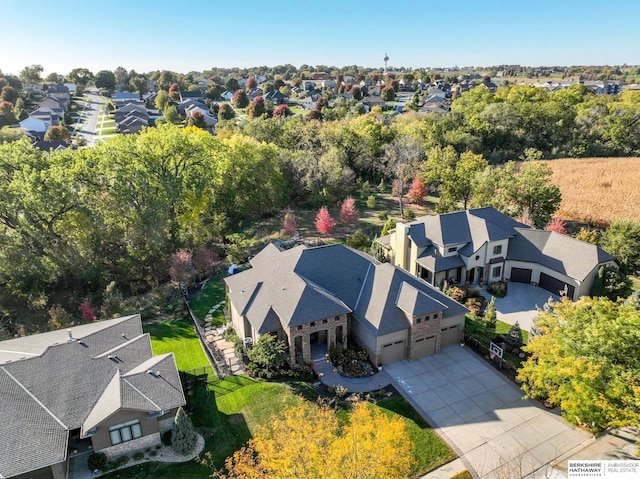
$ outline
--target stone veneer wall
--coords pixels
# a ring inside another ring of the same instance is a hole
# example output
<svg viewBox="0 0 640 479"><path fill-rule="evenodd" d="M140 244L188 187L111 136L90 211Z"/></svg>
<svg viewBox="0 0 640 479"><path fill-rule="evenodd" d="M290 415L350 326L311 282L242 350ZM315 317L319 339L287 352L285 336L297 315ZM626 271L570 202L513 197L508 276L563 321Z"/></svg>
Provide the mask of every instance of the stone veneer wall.
<svg viewBox="0 0 640 479"><path fill-rule="evenodd" d="M154 446L161 443L160 433L158 432L139 438L102 449L99 451L105 454L110 461L125 454L129 454L136 451L143 450L146 448Z"/></svg>
<svg viewBox="0 0 640 479"><path fill-rule="evenodd" d="M311 323L306 323L302 325L283 329L289 339L290 355L290 360L292 365L296 364L295 349L295 337L301 337L303 359L310 362L311 358L310 335L315 332L320 331L327 330L329 346L334 346L337 340L341 339L341 341L346 348L348 335L347 326L347 314L343 314L335 317L330 317L318 320ZM342 326L342 338L337 338L336 337L336 331L339 326Z"/></svg>
<svg viewBox="0 0 640 479"><path fill-rule="evenodd" d="M431 319L427 321L423 320L418 324L412 324L409 333L409 342L408 347L407 358L410 362L417 358L414 357L414 349L415 341L419 339L434 335L436 335L436 353L440 351L442 319L442 312L437 312L435 319L431 314Z"/></svg>
<svg viewBox="0 0 640 479"><path fill-rule="evenodd" d="M170 418L163 419L158 421L158 425L160 433L161 434L173 428L174 424L174 417L170 417Z"/></svg>

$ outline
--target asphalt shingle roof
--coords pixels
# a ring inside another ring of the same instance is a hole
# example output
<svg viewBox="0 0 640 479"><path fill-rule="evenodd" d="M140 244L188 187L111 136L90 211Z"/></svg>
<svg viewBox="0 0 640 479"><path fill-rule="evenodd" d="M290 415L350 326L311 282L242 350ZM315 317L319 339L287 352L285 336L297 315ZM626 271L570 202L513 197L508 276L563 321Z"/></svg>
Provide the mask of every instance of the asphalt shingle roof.
<svg viewBox="0 0 640 479"><path fill-rule="evenodd" d="M0 342L0 410L4 413L0 426L0 434L11 441L0 441L0 477L7 477L48 466L66 459L68 430L88 425L94 427L121 407L146 411L161 411L185 404L179 377L172 354L153 357L148 333L143 334L139 315L134 315L31 336ZM148 369L161 372L160 376L147 374ZM135 394L126 389L134 389Z"/></svg>
<svg viewBox="0 0 640 479"><path fill-rule="evenodd" d="M225 279L229 289L229 298L240 314L247 317L253 328L261 332L272 331L281 327L274 319L274 312L282 326L293 326L349 312L366 327L376 334L386 334L408 328L407 311L427 311L441 303L439 310L445 310L445 316L463 314L466 309L420 279L399 268L387 263L380 263L373 258L361 252L342 245L333 245L314 248L297 247L283 252L270 244L251 261L253 268ZM406 290L402 297L402 305L397 303L402 288ZM412 296L415 304L411 304L411 288L420 291Z"/></svg>

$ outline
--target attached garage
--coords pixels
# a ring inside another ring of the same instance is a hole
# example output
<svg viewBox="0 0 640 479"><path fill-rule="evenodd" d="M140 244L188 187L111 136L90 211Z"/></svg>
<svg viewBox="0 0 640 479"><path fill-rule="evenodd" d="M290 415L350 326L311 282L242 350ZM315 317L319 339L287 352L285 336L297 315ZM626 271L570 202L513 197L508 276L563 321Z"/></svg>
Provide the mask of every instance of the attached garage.
<svg viewBox="0 0 640 479"><path fill-rule="evenodd" d="M455 325L447 328L441 329L441 348L454 344L458 344L459 330L459 325Z"/></svg>
<svg viewBox="0 0 640 479"><path fill-rule="evenodd" d="M426 356L430 355L435 354L436 350L436 336L435 335L415 340L413 348L413 358L416 359Z"/></svg>
<svg viewBox="0 0 640 479"><path fill-rule="evenodd" d="M566 289L568 297L572 299L574 298L575 287L566 283L565 281L558 279L544 273L540 273L540 279L539 286L544 289L556 295L560 295L560 292Z"/></svg>
<svg viewBox="0 0 640 479"><path fill-rule="evenodd" d="M381 357L381 362L385 364L401 360L406 357L405 352L405 340L399 340L394 342L385 344L382 346Z"/></svg>
<svg viewBox="0 0 640 479"><path fill-rule="evenodd" d="M523 283L529 284L531 282L532 270L523 268L517 268L513 267L511 270L510 281L514 282Z"/></svg>

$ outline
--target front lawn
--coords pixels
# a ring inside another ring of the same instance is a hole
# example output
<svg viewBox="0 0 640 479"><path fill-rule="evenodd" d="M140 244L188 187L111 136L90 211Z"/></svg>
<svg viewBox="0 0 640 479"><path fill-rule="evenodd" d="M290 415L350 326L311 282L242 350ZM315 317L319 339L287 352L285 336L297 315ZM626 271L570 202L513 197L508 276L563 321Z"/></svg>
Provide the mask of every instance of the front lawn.
<svg viewBox="0 0 640 479"><path fill-rule="evenodd" d="M154 353L156 355L173 352L176 360L178 370L185 371L192 369L211 366L201 346L192 324L187 320L173 320L163 322L144 325L143 330L151 335L151 340ZM209 374L213 374L212 370Z"/></svg>
<svg viewBox="0 0 640 479"><path fill-rule="evenodd" d="M288 401L292 401L295 395L301 395L310 400L315 400L319 394L310 384L296 381L282 383L253 380L243 376L231 376L222 380L212 381L209 386L209 397L205 404L194 410L191 416L194 424L206 440L205 450L211 453L217 467L221 467L225 459L249 440L258 425L266 422L275 414L279 414ZM416 467L412 477L417 477L457 457L451 450L404 399L397 397L382 401L370 407L380 408L387 414L397 414L403 416L409 433L413 442ZM121 478L144 479L151 477L159 479L178 479L196 477L205 477L211 472L194 461L179 464L146 463L102 476L109 479Z"/></svg>
<svg viewBox="0 0 640 479"><path fill-rule="evenodd" d="M198 291L189 303L193 311L198 319L203 322L209 310L218 304L225 301L226 297L225 285L223 279L226 273L221 273L209 279L203 288ZM212 326L223 325L225 321L222 305L212 315Z"/></svg>

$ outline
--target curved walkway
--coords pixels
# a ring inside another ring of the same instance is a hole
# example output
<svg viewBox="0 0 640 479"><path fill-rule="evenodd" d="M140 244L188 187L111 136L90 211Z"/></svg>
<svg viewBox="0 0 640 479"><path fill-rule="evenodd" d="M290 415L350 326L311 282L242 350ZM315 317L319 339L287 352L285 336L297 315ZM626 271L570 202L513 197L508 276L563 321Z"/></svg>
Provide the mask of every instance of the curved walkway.
<svg viewBox="0 0 640 479"><path fill-rule="evenodd" d="M371 376L362 378L350 378L342 376L333 370L333 365L324 359L315 359L313 363L314 368L318 375L320 381L327 386L332 386L341 385L347 388L349 392L357 393L375 391L386 387L391 384L391 378L385 370L380 371Z"/></svg>

